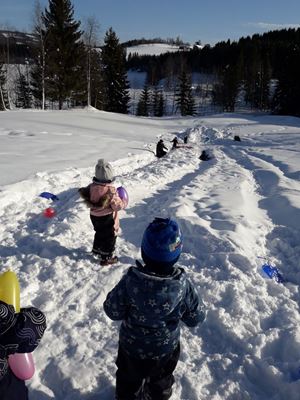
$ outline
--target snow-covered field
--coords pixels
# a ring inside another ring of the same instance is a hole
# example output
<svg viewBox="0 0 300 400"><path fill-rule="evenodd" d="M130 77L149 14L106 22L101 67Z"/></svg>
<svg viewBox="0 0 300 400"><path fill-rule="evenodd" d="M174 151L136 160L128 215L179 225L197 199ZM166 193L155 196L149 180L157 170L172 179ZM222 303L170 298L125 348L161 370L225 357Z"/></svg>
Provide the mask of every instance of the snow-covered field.
<svg viewBox="0 0 300 400"><path fill-rule="evenodd" d="M153 55L157 56L164 53L171 52L176 52L180 50L179 46L178 45L174 45L163 43L152 43L148 44L144 44L128 47L127 46L126 51L127 55L132 54L137 54L141 56L146 55Z"/></svg>
<svg viewBox="0 0 300 400"><path fill-rule="evenodd" d="M230 114L201 118L175 118L153 119L81 110L83 111L29 112L0 112L0 248L1 272L10 269L17 273L21 287L21 305L33 305L42 309L47 316L48 328L40 346L34 353L37 372L29 383L31 400L112 400L114 396L114 379L119 323L110 321L104 314L102 305L107 293L118 281L126 269L140 256L139 249L142 233L154 216L170 216L177 219L184 234L184 249L179 264L185 268L198 288L208 309L206 322L192 331L182 326L182 351L176 374L173 400L300 400L300 318L299 314L300 204L300 120L296 118ZM116 173L116 184L125 186L131 199L128 208L120 213L122 231L117 242L117 251L121 262L115 266L101 267L89 256L93 235L88 211L78 196L77 189L90 182L97 159L103 157L112 162ZM171 151L164 159L156 159L151 151L158 137L164 137L167 146L175 134L181 140L187 133L190 147ZM261 267L266 260L278 267L287 282L278 284L263 274ZM52 219L46 219L41 212L50 205L56 208L57 215ZM60 200L54 203L38 196L45 190L57 195ZM198 158L202 149L207 149L214 158L202 163ZM233 135L240 135L242 142L233 141Z"/></svg>

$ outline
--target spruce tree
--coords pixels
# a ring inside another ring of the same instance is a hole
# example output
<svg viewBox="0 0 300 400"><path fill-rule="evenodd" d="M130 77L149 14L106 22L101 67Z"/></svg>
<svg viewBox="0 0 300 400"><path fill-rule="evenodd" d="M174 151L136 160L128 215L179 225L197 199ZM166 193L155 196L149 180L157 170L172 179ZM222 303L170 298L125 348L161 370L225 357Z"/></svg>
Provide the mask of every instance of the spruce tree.
<svg viewBox="0 0 300 400"><path fill-rule="evenodd" d="M129 93L128 94L129 85L127 80L125 51L119 42L119 40L115 32L110 28L107 32L104 40L105 44L102 49L102 64L103 70L104 94L104 101L103 110L118 113L128 113Z"/></svg>
<svg viewBox="0 0 300 400"><path fill-rule="evenodd" d="M35 107L45 109L45 81L43 78L43 73L39 58L37 58L35 63L32 67L30 74L31 78L30 85L31 85L32 97L33 95Z"/></svg>
<svg viewBox="0 0 300 400"><path fill-rule="evenodd" d="M162 89L157 89L159 88L155 87L152 98L152 103L153 115L156 117L161 117L164 115L165 107L165 102L163 94Z"/></svg>
<svg viewBox="0 0 300 400"><path fill-rule="evenodd" d="M151 94L149 88L150 87L146 84L144 87L139 99L137 107L137 111L136 115L139 116L149 116L150 114L150 102Z"/></svg>
<svg viewBox="0 0 300 400"><path fill-rule="evenodd" d="M222 85L222 94L223 106L223 110L227 112L234 112L235 108L236 101L239 90L239 78L237 73L237 69L236 65L231 65L233 66L228 65L224 71Z"/></svg>
<svg viewBox="0 0 300 400"><path fill-rule="evenodd" d="M267 65L261 64L261 67L259 72L258 70L256 77L255 88L253 96L253 104L255 108L262 110L267 110L269 107L269 95L270 91L269 87L270 83L270 71L267 67Z"/></svg>
<svg viewBox="0 0 300 400"><path fill-rule="evenodd" d="M104 88L103 80L101 64L101 55L98 51L93 49L90 55L90 96L91 106L92 106L98 109L103 109L104 104L103 93L103 86Z"/></svg>
<svg viewBox="0 0 300 400"><path fill-rule="evenodd" d="M247 58L247 62L245 62L245 68L244 75L245 79L244 83L245 95L245 100L247 104L251 106L251 108L255 108L255 98L258 92L257 88L258 86L259 76L258 72L260 71L260 57L258 45L257 41L252 42L247 47L247 51L245 55Z"/></svg>
<svg viewBox="0 0 300 400"><path fill-rule="evenodd" d="M300 116L300 78L299 74L300 52L300 45L291 45L285 52L282 62L281 69L278 74L278 83L273 102L273 111L278 114ZM300 29L299 31L299 40L300 38Z"/></svg>
<svg viewBox="0 0 300 400"><path fill-rule="evenodd" d="M23 73L20 73L18 79L17 78L16 97L16 106L20 108L25 108L23 109L31 108L32 102L32 96L30 86L28 81Z"/></svg>
<svg viewBox="0 0 300 400"><path fill-rule="evenodd" d="M73 20L74 10L70 0L49 0L49 10L46 9L43 18L46 30L46 58L48 95L52 101L58 101L59 109L62 109L63 104L66 100L75 99L78 95L82 96L82 93L85 89L84 63L85 59L85 52L83 43L81 39L80 22Z"/></svg>
<svg viewBox="0 0 300 400"><path fill-rule="evenodd" d="M165 111L165 99L162 90L160 90L158 97L158 106L156 111L155 112L155 116L158 117L162 117L164 115Z"/></svg>
<svg viewBox="0 0 300 400"><path fill-rule="evenodd" d="M269 109L269 100L270 90L269 90L271 75L271 68L269 55L267 49L261 48L261 44L254 41L250 50L249 61L246 65L245 72L245 98L246 102L256 109L265 110Z"/></svg>
<svg viewBox="0 0 300 400"><path fill-rule="evenodd" d="M193 115L195 114L195 103L192 92L191 77L187 75L186 71L183 71L180 76L179 79L179 85L177 86L176 95L176 108L179 109L182 116Z"/></svg>
<svg viewBox="0 0 300 400"><path fill-rule="evenodd" d="M6 88L6 74L3 69L3 65L0 62L0 111L3 111L8 109L9 108L9 104L7 91Z"/></svg>

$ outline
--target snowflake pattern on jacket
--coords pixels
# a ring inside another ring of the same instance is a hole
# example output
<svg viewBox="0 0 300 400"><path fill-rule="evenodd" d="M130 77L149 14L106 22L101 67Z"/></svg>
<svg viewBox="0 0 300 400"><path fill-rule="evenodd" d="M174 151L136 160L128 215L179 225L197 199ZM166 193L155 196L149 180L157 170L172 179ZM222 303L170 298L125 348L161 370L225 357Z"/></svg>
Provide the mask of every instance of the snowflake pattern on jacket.
<svg viewBox="0 0 300 400"><path fill-rule="evenodd" d="M15 313L14 307L5 303L0 300L0 380L4 377L8 369L8 355L16 353L30 353L37 347L43 335L46 328L46 319L43 313L39 310L33 307L27 308L21 308L20 313Z"/></svg>
<svg viewBox="0 0 300 400"><path fill-rule="evenodd" d="M140 359L158 359L170 353L177 347L180 337L180 320L190 327L194 327L205 320L205 311L204 304L182 268L174 268L174 273L170 276L163 277L145 272L142 267L130 267L120 281L108 295L104 303L104 309L107 315L113 320L122 320L119 339L123 349L129 354Z"/></svg>

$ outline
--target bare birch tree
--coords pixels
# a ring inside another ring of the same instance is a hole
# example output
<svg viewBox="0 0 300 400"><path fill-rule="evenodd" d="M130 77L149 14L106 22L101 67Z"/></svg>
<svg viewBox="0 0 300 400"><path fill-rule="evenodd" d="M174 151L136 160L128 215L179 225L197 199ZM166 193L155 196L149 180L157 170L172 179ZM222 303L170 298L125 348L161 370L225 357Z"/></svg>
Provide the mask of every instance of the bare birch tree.
<svg viewBox="0 0 300 400"><path fill-rule="evenodd" d="M87 107L91 106L91 57L93 49L97 46L97 42L99 42L99 38L100 24L94 16L92 16L87 18L85 22L83 40L86 48L87 56Z"/></svg>
<svg viewBox="0 0 300 400"><path fill-rule="evenodd" d="M36 76L35 80L39 82L39 89L41 93L41 106L43 111L45 109L46 87L45 81L46 79L46 30L43 18L42 8L39 0L35 0L33 20L34 22L34 33L36 34L38 42L38 47L37 64L37 69L36 73L40 75L38 79Z"/></svg>

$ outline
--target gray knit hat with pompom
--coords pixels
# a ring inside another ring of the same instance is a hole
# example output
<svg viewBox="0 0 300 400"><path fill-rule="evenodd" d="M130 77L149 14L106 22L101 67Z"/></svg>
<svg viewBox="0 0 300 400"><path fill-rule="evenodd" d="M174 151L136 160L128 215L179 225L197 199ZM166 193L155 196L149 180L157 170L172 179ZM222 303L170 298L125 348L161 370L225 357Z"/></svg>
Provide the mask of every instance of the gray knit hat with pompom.
<svg viewBox="0 0 300 400"><path fill-rule="evenodd" d="M114 179L114 172L112 167L110 163L109 163L103 159L99 159L95 167L95 176L98 181L102 183L111 183Z"/></svg>

